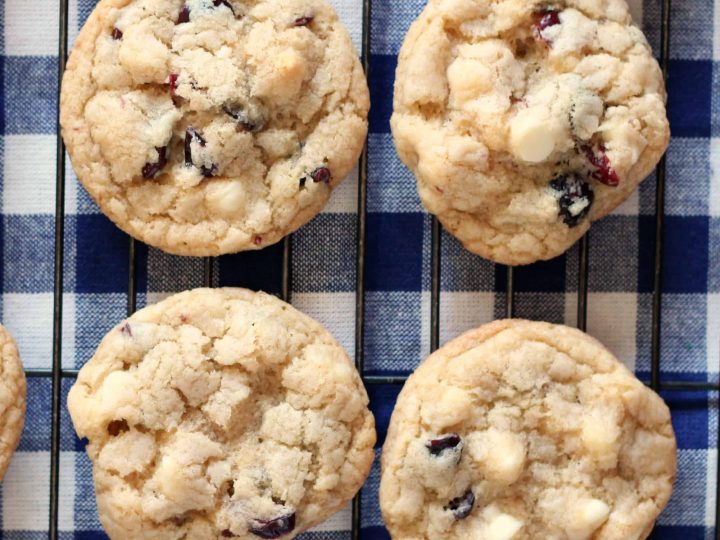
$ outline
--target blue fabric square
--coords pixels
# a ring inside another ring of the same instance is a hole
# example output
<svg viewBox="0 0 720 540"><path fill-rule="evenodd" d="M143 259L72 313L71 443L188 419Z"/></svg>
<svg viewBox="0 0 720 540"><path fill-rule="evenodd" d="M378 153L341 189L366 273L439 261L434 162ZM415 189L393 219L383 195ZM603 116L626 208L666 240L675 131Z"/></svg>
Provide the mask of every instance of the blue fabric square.
<svg viewBox="0 0 720 540"><path fill-rule="evenodd" d="M74 540L108 540L108 536L104 532L100 531L75 531L74 536L73 535Z"/></svg>
<svg viewBox="0 0 720 540"><path fill-rule="evenodd" d="M390 384L375 384L367 386L368 395L370 399L370 408L375 418L377 435L376 448L381 448L384 444L391 416L398 396L402 388L402 385Z"/></svg>
<svg viewBox="0 0 720 540"><path fill-rule="evenodd" d="M117 294L75 294L75 312L76 316L75 335L75 358L64 358L65 368L79 368L92 357L102 337L114 327L127 317L127 298L126 294L115 293Z"/></svg>
<svg viewBox="0 0 720 540"><path fill-rule="evenodd" d="M410 25L421 12L426 5L426 0L413 0L391 1L375 1L372 6L371 43L371 53L376 54L383 54L396 55L399 51Z"/></svg>
<svg viewBox="0 0 720 540"><path fill-rule="evenodd" d="M695 526L690 526L684 527L678 526L658 525L652 538L659 540L708 540L708 531L706 531L705 527Z"/></svg>
<svg viewBox="0 0 720 540"><path fill-rule="evenodd" d="M369 116L369 129L371 133L390 133L390 118L392 114L392 98L394 90L395 71L397 66L397 57L388 55L371 55L371 66L369 74L369 83L372 106Z"/></svg>
<svg viewBox="0 0 720 540"><path fill-rule="evenodd" d="M368 211L373 213L382 212L389 213L412 212L424 212L417 190L415 178L413 174L400 160L397 154L391 133L370 134L369 138L368 197Z"/></svg>
<svg viewBox="0 0 720 540"><path fill-rule="evenodd" d="M476 255L466 250L459 241L443 230L441 249L441 288L445 291L495 291L495 265L491 262Z"/></svg>
<svg viewBox="0 0 720 540"><path fill-rule="evenodd" d="M42 378L27 378L27 395L26 400L27 406L25 427L17 451L32 452L49 451L51 438L51 380Z"/></svg>
<svg viewBox="0 0 720 540"><path fill-rule="evenodd" d="M184 257L167 254L156 248L148 248L147 265L148 282L146 287L150 291L177 292L204 286L204 259L193 257ZM214 267L218 267L218 261L215 261Z"/></svg>
<svg viewBox="0 0 720 540"><path fill-rule="evenodd" d="M676 59L700 59L713 58L713 25L706 23L714 18L713 3L706 0L686 0L681 3L677 2L672 4L670 16L671 23L670 42L671 58Z"/></svg>
<svg viewBox="0 0 720 540"><path fill-rule="evenodd" d="M321 214L297 232L293 237L292 265L293 271L293 290L300 292L353 292L356 288L356 238L357 220L354 214L327 214Z"/></svg>
<svg viewBox="0 0 720 540"><path fill-rule="evenodd" d="M709 258L707 271L708 273L708 292L720 292L720 217L714 217L709 219Z"/></svg>
<svg viewBox="0 0 720 540"><path fill-rule="evenodd" d="M373 291L419 291L422 287L422 263L424 224L424 214L415 213L381 214L368 214L367 220L366 283L367 289Z"/></svg>
<svg viewBox="0 0 720 540"><path fill-rule="evenodd" d="M593 224L589 239L589 289L594 292L633 292L637 289L638 269L638 218L634 216L625 216L611 215Z"/></svg>
<svg viewBox="0 0 720 540"><path fill-rule="evenodd" d="M668 115L673 134L677 137L710 137L712 88L712 79L713 63L709 60L671 60L669 66L668 93Z"/></svg>
<svg viewBox="0 0 720 540"><path fill-rule="evenodd" d="M709 441L708 424L709 416L708 411L709 403L708 394L701 392L667 391L661 393L671 410L673 425L679 449L684 450L703 450L715 444L715 441ZM701 374L695 377L681 376L682 380L694 379L698 382L702 382L704 378ZM672 379L677 380L677 375Z"/></svg>
<svg viewBox="0 0 720 540"><path fill-rule="evenodd" d="M230 255L219 258L219 278L221 286L240 286L256 290L261 290L271 294L279 294L281 290L282 271L282 255L283 247L282 242L259 251L253 251Z"/></svg>
<svg viewBox="0 0 720 540"><path fill-rule="evenodd" d="M128 258L129 240L127 236L103 215L82 215L77 215L77 242L76 269L77 291L83 293L126 293L128 285ZM147 246L137 242L137 285L139 290L145 290L147 286Z"/></svg>
<svg viewBox="0 0 720 540"><path fill-rule="evenodd" d="M421 292L377 292L367 291L366 296L365 357L366 374L405 375L412 371L421 361L423 318Z"/></svg>
<svg viewBox="0 0 720 540"><path fill-rule="evenodd" d="M546 261L540 261L531 265L516 267L514 270L514 286L516 291L521 292L552 292L565 291L566 261L566 255L562 255L553 259ZM506 287L506 273L503 268L499 266L500 272L498 272L498 287L502 288Z"/></svg>
<svg viewBox="0 0 720 540"><path fill-rule="evenodd" d="M673 138L667 153L667 164L665 210L666 214L690 216L699 215L707 215L709 211L710 183L711 172L710 161L710 144L708 139L700 138Z"/></svg>
<svg viewBox="0 0 720 540"><path fill-rule="evenodd" d="M3 134L55 134L56 124L57 90L57 59L53 57L42 57L24 56L22 57L4 57L4 99L6 104L11 105L3 107L4 121Z"/></svg>
<svg viewBox="0 0 720 540"><path fill-rule="evenodd" d="M705 293L707 289L708 250L709 232L709 219L705 216L688 217L666 216L664 232L663 275L663 290L670 293Z"/></svg>
<svg viewBox="0 0 720 540"><path fill-rule="evenodd" d="M537 320L559 324L565 323L565 293L528 293L524 293L516 293L514 300L514 317L524 319Z"/></svg>
<svg viewBox="0 0 720 540"><path fill-rule="evenodd" d="M707 450L679 450L678 455L678 477L670 503L658 520L658 525L692 526L705 523L705 497L707 481Z"/></svg>
<svg viewBox="0 0 720 540"><path fill-rule="evenodd" d="M75 452L75 459L76 483L75 488L74 513L76 533L84 533L93 536L85 536L82 538L92 539L107 538L102 531L97 512L95 492L92 476L92 465L90 460L85 452Z"/></svg>
<svg viewBox="0 0 720 540"><path fill-rule="evenodd" d="M3 291L7 293L27 293L52 292L54 285L54 216L45 216L5 215L3 219L3 250L4 256Z"/></svg>

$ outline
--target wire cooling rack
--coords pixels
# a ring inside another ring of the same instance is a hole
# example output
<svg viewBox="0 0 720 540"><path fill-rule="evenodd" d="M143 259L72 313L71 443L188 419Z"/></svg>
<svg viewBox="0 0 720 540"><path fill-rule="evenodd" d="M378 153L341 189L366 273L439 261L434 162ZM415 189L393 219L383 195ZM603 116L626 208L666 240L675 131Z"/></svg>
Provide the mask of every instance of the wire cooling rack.
<svg viewBox="0 0 720 540"><path fill-rule="evenodd" d="M51 475L50 479L49 538L54 540L58 538L60 448L60 422L62 402L62 380L77 377L77 369L63 369L61 361L64 266L65 214L65 187L66 183L65 150L58 128L56 159L56 197L55 208L53 342L51 370L29 369L25 372L28 377L50 378L52 385ZM651 365L650 380L645 382L656 391L693 391L704 392L720 390L720 384L669 380L661 380L661 315L662 299L664 210L665 202L666 161L664 157L658 165L656 180L651 340ZM368 155L366 146L360 161L358 192L356 251L356 294L355 361L366 385L402 385L407 378L364 375L365 293ZM441 230L439 222L432 218L431 235L430 350L438 349L440 336ZM587 326L587 310L590 238L587 234L579 244L577 315L577 326L584 331ZM68 53L68 0L59 0L58 83L62 78ZM671 0L661 0L660 64L666 78L670 54L670 20ZM129 237L128 252L129 272L127 278L127 314L132 314L136 310L137 288L137 243ZM292 279L291 270L292 244L289 236L283 242L280 291L283 300L290 301ZM373 0L363 0L362 62L367 73L370 68L371 10ZM506 267L506 315L511 318L514 314L513 267ZM354 499L352 507L352 539L360 539L361 513L360 496ZM720 540L720 530L717 520L720 515L720 460L717 469L715 539ZM204 261L204 284L212 287L215 261L207 257Z"/></svg>

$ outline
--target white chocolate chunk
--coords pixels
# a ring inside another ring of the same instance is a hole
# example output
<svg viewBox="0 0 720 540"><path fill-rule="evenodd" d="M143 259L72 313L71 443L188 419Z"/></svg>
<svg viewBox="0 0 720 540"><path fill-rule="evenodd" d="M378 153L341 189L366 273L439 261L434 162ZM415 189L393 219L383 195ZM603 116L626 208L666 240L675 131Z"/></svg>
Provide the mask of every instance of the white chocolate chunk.
<svg viewBox="0 0 720 540"><path fill-rule="evenodd" d="M610 507L604 502L598 499L585 498L576 502L568 514L568 524L566 531L569 540L588 540L600 526L608 519L610 512Z"/></svg>
<svg viewBox="0 0 720 540"><path fill-rule="evenodd" d="M508 514L499 514L490 522L487 528L485 536L486 540L512 540L523 527L523 522Z"/></svg>
<svg viewBox="0 0 720 540"><path fill-rule="evenodd" d="M494 482L509 485L516 481L521 475L524 470L526 458L526 448L523 439L517 434L490 429L482 441L482 447L480 451L479 460L482 464L483 472L488 479Z"/></svg>
<svg viewBox="0 0 720 540"><path fill-rule="evenodd" d="M620 435L617 425L614 424L609 417L603 416L600 412L586 416L583 421L581 437L583 444L596 460L602 460L615 457L617 453L616 444Z"/></svg>
<svg viewBox="0 0 720 540"><path fill-rule="evenodd" d="M575 97L573 102L571 112L572 129L575 135L582 140L589 140L594 133L598 130L603 112L603 101L596 95L589 93L582 93Z"/></svg>
<svg viewBox="0 0 720 540"><path fill-rule="evenodd" d="M512 153L521 160L532 163L539 163L548 158L555 148L555 137L549 119L536 108L521 110L512 121L511 125L510 144Z"/></svg>
<svg viewBox="0 0 720 540"><path fill-rule="evenodd" d="M215 212L225 217L230 217L237 214L242 208L247 197L245 191L240 182L234 181L227 181L225 182L215 182L208 189L206 193L206 200L209 207Z"/></svg>

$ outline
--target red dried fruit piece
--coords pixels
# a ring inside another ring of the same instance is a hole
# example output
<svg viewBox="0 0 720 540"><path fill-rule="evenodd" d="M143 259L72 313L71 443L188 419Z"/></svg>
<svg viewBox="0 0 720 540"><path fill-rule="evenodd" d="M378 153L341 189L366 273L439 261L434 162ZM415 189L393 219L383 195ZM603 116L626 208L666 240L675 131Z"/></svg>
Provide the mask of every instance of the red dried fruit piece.
<svg viewBox="0 0 720 540"><path fill-rule="evenodd" d="M551 41L542 36L542 32L549 27L561 24L558 10L547 8L534 12L532 17L534 30L537 38L543 41L549 45Z"/></svg>
<svg viewBox="0 0 720 540"><path fill-rule="evenodd" d="M262 237L260 236L255 236L253 240L253 243L257 246L261 246L263 241Z"/></svg>
<svg viewBox="0 0 720 540"><path fill-rule="evenodd" d="M436 439L433 439L426 443L426 447L432 455L437 456L444 452L443 451L456 448L461 442L461 438L458 434L452 433Z"/></svg>
<svg viewBox="0 0 720 540"><path fill-rule="evenodd" d="M128 337L132 337L132 333L131 328L129 323L125 323L120 329L121 333L128 336Z"/></svg>
<svg viewBox="0 0 720 540"><path fill-rule="evenodd" d="M188 23L190 20L190 10L189 6L185 5L181 10L178 17L177 24Z"/></svg>
<svg viewBox="0 0 720 540"><path fill-rule="evenodd" d="M310 173L311 178L313 179L315 183L321 183L329 184L332 179L332 175L330 170L326 167L319 167Z"/></svg>
<svg viewBox="0 0 720 540"><path fill-rule="evenodd" d="M616 172L612 167L604 145L601 141L595 145L585 144L580 147L595 170L591 176L602 183L612 187L618 186L620 182L619 177Z"/></svg>
<svg viewBox="0 0 720 540"><path fill-rule="evenodd" d="M178 74L172 73L169 76L169 83L170 95L174 95L177 89L177 83L179 76Z"/></svg>
<svg viewBox="0 0 720 540"><path fill-rule="evenodd" d="M297 18L294 22L294 26L298 27L307 26L311 24L313 22L314 18L313 16L302 16L304 17Z"/></svg>
<svg viewBox="0 0 720 540"><path fill-rule="evenodd" d="M225 538L230 538L237 537L228 529L226 529L221 532L221 536Z"/></svg>
<svg viewBox="0 0 720 540"><path fill-rule="evenodd" d="M443 509L447 511L452 511L453 515L456 520L461 520L467 518L472 511L475 503L475 497L473 491L469 490L462 496L451 500Z"/></svg>
<svg viewBox="0 0 720 540"><path fill-rule="evenodd" d="M111 35L114 40L118 40L122 39L123 35L122 31L115 27L114 27L112 31Z"/></svg>
<svg viewBox="0 0 720 540"><path fill-rule="evenodd" d="M160 147L156 149L158 156L158 161L153 163L146 163L142 170L142 174L145 179L152 179L164 168L167 163L167 147Z"/></svg>
<svg viewBox="0 0 720 540"><path fill-rule="evenodd" d="M253 520L249 530L250 533L265 539L274 539L279 538L289 533L295 528L296 516L295 512L270 520Z"/></svg>

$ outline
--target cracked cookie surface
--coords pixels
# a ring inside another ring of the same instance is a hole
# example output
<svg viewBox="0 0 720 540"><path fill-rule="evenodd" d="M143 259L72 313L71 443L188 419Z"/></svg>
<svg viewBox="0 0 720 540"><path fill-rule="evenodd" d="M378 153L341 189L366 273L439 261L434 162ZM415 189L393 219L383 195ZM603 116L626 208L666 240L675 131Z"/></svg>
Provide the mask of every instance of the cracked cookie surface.
<svg viewBox="0 0 720 540"><path fill-rule="evenodd" d="M676 471L676 443L667 406L596 340L577 330L563 326L518 320L505 320L488 324L451 341L425 360L408 380L397 401L383 449L380 502L385 522L394 540L445 540L475 538L486 540L550 539L555 540L644 540L670 497Z"/></svg>
<svg viewBox="0 0 720 540"><path fill-rule="evenodd" d="M4 326L0 325L0 482L4 476L11 459L16 449L23 431L26 407L26 382L16 343L13 338Z"/></svg>
<svg viewBox="0 0 720 540"><path fill-rule="evenodd" d="M557 2L517 0L432 0L411 27L399 55L391 128L401 160L415 173L421 201L467 249L493 261L513 265L526 264L560 255L587 231L592 221L602 218L624 201L656 165L668 145L669 130L665 107L666 96L662 74L643 33L633 24L625 0L564 0Z"/></svg>
<svg viewBox="0 0 720 540"><path fill-rule="evenodd" d="M128 539L290 538L315 525L346 505L365 481L374 457L375 430L367 395L358 374L344 350L320 324L272 296L240 289L200 289L175 295L130 317L106 336L70 391L68 405L78 435L89 439L87 451L94 464L93 470L100 521L113 540Z"/></svg>
<svg viewBox="0 0 720 540"><path fill-rule="evenodd" d="M63 81L61 100L62 133L77 175L105 214L129 234L166 251L183 255L214 255L266 247L301 226L321 211L332 191L354 166L366 139L369 98L367 85L355 47L332 7L323 0L101 0L77 38Z"/></svg>

